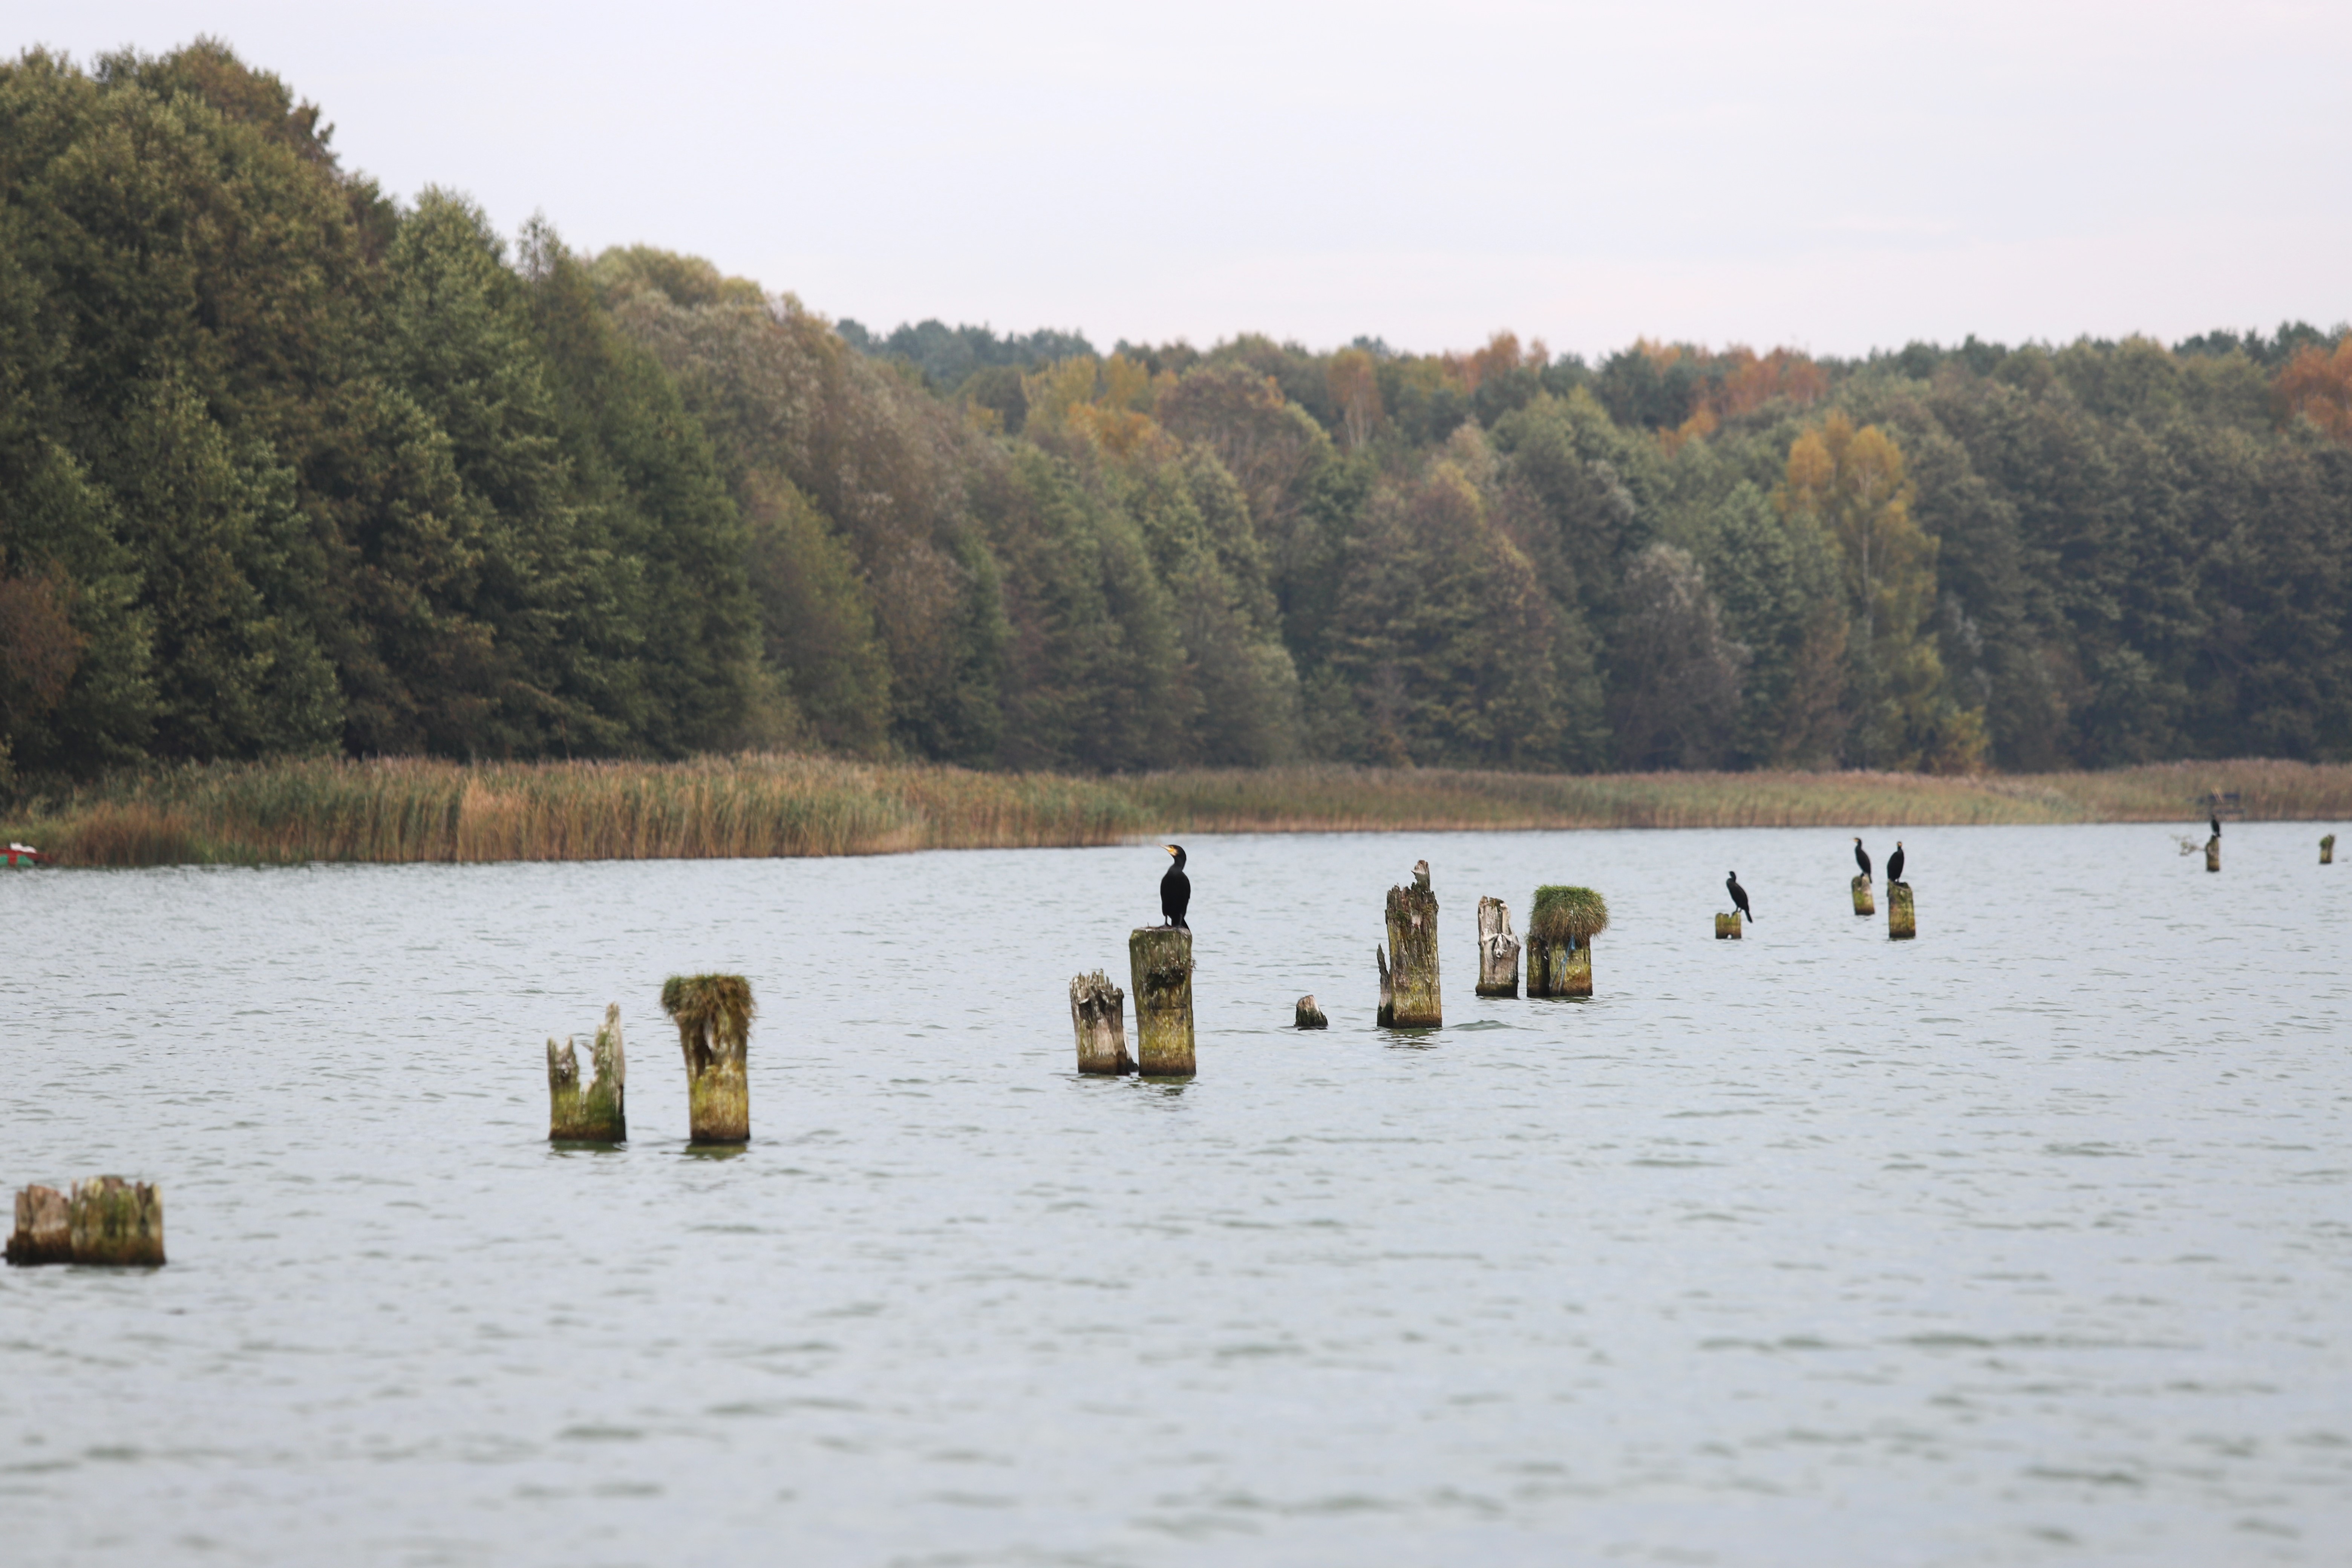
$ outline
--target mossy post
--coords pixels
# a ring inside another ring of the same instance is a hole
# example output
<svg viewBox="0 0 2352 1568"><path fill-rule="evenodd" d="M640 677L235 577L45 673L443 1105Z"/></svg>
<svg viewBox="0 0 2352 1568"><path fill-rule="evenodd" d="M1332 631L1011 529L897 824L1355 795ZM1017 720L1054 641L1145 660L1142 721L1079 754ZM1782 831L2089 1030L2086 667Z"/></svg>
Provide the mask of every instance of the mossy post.
<svg viewBox="0 0 2352 1568"><path fill-rule="evenodd" d="M746 1064L749 1027L756 1011L748 980L734 974L671 975L661 989L662 1006L677 1026L688 1079L690 1142L695 1144L729 1144L747 1142L750 1137Z"/></svg>
<svg viewBox="0 0 2352 1568"><path fill-rule="evenodd" d="M1907 882L1891 881L1887 884L1889 898L1889 940L1908 940L1916 937L1916 918L1912 890Z"/></svg>
<svg viewBox="0 0 2352 1568"><path fill-rule="evenodd" d="M1130 935L1131 989L1137 1005L1138 1068L1142 1075L1155 1077L1190 1077L1195 1074L1195 1032L1192 979L1193 967L1192 932L1183 927L1160 926L1132 929Z"/></svg>
<svg viewBox="0 0 2352 1568"><path fill-rule="evenodd" d="M1136 1064L1128 1054L1125 1029L1125 994L1099 970L1073 977L1069 986L1069 997L1077 1052L1078 1069L1082 1074L1119 1075L1134 1072Z"/></svg>
<svg viewBox="0 0 2352 1568"><path fill-rule="evenodd" d="M1479 935L1480 972L1475 993L1481 996L1515 997L1518 994L1518 965L1521 945L1515 934L1507 905L1497 898L1481 897L1477 915Z"/></svg>
<svg viewBox="0 0 2352 1568"><path fill-rule="evenodd" d="M1736 910L1728 912L1717 911L1715 916L1715 935L1717 940L1742 940L1742 919Z"/></svg>
<svg viewBox="0 0 2352 1568"><path fill-rule="evenodd" d="M1318 1006L1313 994L1300 996L1296 1004L1294 1026L1298 1029L1328 1029L1328 1018Z"/></svg>
<svg viewBox="0 0 2352 1568"><path fill-rule="evenodd" d="M72 1255L68 1202L65 1194L54 1188L37 1184L19 1190L15 1195L15 1225L4 1252L6 1263L22 1266L71 1262Z"/></svg>
<svg viewBox="0 0 2352 1568"><path fill-rule="evenodd" d="M1591 942L1606 930L1611 917L1603 896L1590 888L1548 885L1536 889L1528 924L1527 994L1530 997L1580 997L1593 994Z"/></svg>
<svg viewBox="0 0 2352 1568"><path fill-rule="evenodd" d="M1859 917L1875 916L1875 908L1872 880L1868 873L1857 873L1852 881L1852 894L1853 913Z"/></svg>
<svg viewBox="0 0 2352 1568"><path fill-rule="evenodd" d="M2205 868L2209 873L2217 873L2221 869L2221 839L2219 834L2210 837L2205 847Z"/></svg>
<svg viewBox="0 0 2352 1568"><path fill-rule="evenodd" d="M1375 952L1381 976L1381 1005L1376 1022L1382 1027L1442 1027L1442 1004L1438 939L1438 903L1432 889L1427 861L1416 861L1411 887L1391 887L1386 900L1387 949Z"/></svg>
<svg viewBox="0 0 2352 1568"><path fill-rule="evenodd" d="M590 1049L593 1079L584 1087L581 1082L576 1037L569 1037L560 1045L551 1037L546 1042L551 1100L551 1142L619 1142L626 1140L625 1100L625 1058L618 1004L610 1004Z"/></svg>
<svg viewBox="0 0 2352 1568"><path fill-rule="evenodd" d="M157 1267L164 1263L163 1203L158 1186L131 1183L115 1175L75 1182L69 1205L68 1224L72 1259L78 1265Z"/></svg>
<svg viewBox="0 0 2352 1568"><path fill-rule="evenodd" d="M2332 833L2324 837L2320 842L2320 864L2324 866L2332 864L2336 841L2336 836Z"/></svg>

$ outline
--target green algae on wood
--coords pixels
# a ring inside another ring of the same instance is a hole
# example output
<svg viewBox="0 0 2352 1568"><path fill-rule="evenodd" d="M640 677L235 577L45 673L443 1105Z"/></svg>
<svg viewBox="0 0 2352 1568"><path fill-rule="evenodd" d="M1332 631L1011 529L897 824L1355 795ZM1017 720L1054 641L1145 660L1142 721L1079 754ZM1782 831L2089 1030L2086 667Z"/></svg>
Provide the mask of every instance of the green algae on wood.
<svg viewBox="0 0 2352 1568"><path fill-rule="evenodd" d="M1522 946L1514 933L1507 907L1501 900L1482 896L1478 907L1480 969L1475 993L1481 996L1515 997L1518 994L1518 961Z"/></svg>
<svg viewBox="0 0 2352 1568"><path fill-rule="evenodd" d="M626 1140L625 1095L625 1060L618 1004L610 1004L590 1049L593 1079L584 1087L581 1082L576 1037L569 1037L560 1045L552 1037L546 1042L551 1100L550 1142L619 1142Z"/></svg>
<svg viewBox="0 0 2352 1568"><path fill-rule="evenodd" d="M1876 914L1872 881L1868 873L1857 873L1852 880L1852 895L1853 913L1859 917L1868 917Z"/></svg>
<svg viewBox="0 0 2352 1568"><path fill-rule="evenodd" d="M1129 942L1132 994L1137 1004L1138 1069L1142 1075L1155 1077L1190 1077L1195 1073L1195 1034L1192 981L1193 967L1192 932L1182 927L1160 926L1133 929Z"/></svg>
<svg viewBox="0 0 2352 1568"><path fill-rule="evenodd" d="M1610 914L1604 897L1591 888L1546 884L1536 889L1528 928L1528 995L1531 997L1574 997L1592 995L1591 941L1609 928Z"/></svg>
<svg viewBox="0 0 2352 1568"><path fill-rule="evenodd" d="M1715 916L1715 934L1717 940L1742 940L1742 922L1740 915L1737 911L1726 912L1718 911Z"/></svg>
<svg viewBox="0 0 2352 1568"><path fill-rule="evenodd" d="M749 982L737 974L670 975L662 988L661 1004L677 1026L689 1080L690 1142L697 1144L725 1144L749 1142L747 1060L749 1026L756 1012Z"/></svg>
<svg viewBox="0 0 2352 1568"><path fill-rule="evenodd" d="M2332 833L2323 837L2320 842L2320 865L2332 865L2336 840L2336 836Z"/></svg>
<svg viewBox="0 0 2352 1568"><path fill-rule="evenodd" d="M1423 859L1415 863L1412 887L1391 887L1386 900L1387 950L1375 952L1381 976L1381 1000L1377 1021L1380 1026L1396 1027L1442 1027L1442 996L1437 933L1438 904L1431 886L1428 863Z"/></svg>
<svg viewBox="0 0 2352 1568"><path fill-rule="evenodd" d="M1889 896L1889 940L1908 940L1916 937L1916 916L1912 890L1907 882L1890 881L1887 885Z"/></svg>
<svg viewBox="0 0 2352 1568"><path fill-rule="evenodd" d="M2204 847L2205 868L2209 873L2218 873L2221 868L2221 837L2217 834L2210 837Z"/></svg>
<svg viewBox="0 0 2352 1568"><path fill-rule="evenodd" d="M1125 994L1099 970L1073 977L1069 985L1069 997L1077 1052L1078 1069L1082 1074L1120 1075L1135 1071L1135 1064L1127 1051L1124 1011Z"/></svg>
<svg viewBox="0 0 2352 1568"><path fill-rule="evenodd" d="M157 1268L164 1263L163 1204L159 1186L109 1175L74 1183L69 1206L68 1225L73 1263L79 1265Z"/></svg>

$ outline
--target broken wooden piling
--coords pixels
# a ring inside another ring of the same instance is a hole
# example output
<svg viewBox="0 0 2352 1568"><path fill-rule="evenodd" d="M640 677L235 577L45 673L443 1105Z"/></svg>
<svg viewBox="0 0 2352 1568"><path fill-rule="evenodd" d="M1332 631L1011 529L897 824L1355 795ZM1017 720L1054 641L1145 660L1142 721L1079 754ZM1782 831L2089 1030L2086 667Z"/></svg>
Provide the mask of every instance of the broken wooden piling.
<svg viewBox="0 0 2352 1568"><path fill-rule="evenodd" d="M1518 994L1518 963L1521 946L1514 933L1507 907L1501 900L1482 896L1478 907L1480 971L1475 994L1484 996L1516 997Z"/></svg>
<svg viewBox="0 0 2352 1568"><path fill-rule="evenodd" d="M1099 970L1073 977L1069 985L1069 999L1076 1043L1078 1069L1082 1074L1119 1075L1134 1072L1136 1065L1128 1053L1125 1031L1124 994Z"/></svg>
<svg viewBox="0 0 2352 1568"><path fill-rule="evenodd" d="M560 1045L551 1037L546 1044L551 1100L550 1142L619 1142L626 1140L625 1097L625 1061L618 1004L610 1004L591 1046L592 1082L582 1085L576 1037L568 1037Z"/></svg>
<svg viewBox="0 0 2352 1568"><path fill-rule="evenodd" d="M690 1142L697 1144L740 1144L749 1141L747 1058L749 1027L756 1011L748 980L735 974L670 975L661 990L661 1005L677 1026L689 1083Z"/></svg>
<svg viewBox="0 0 2352 1568"><path fill-rule="evenodd" d="M2336 836L2332 833L2323 837L2320 842L2320 865L2332 865L2336 840Z"/></svg>
<svg viewBox="0 0 2352 1568"><path fill-rule="evenodd" d="M2218 873L2221 868L2221 856L2220 835L2216 834L2209 837L2204 848L2205 868L2210 873Z"/></svg>
<svg viewBox="0 0 2352 1568"><path fill-rule="evenodd" d="M1193 968L1192 933L1184 927L1162 926L1134 929L1129 935L1131 985L1137 1010L1139 1071L1153 1077L1190 1077L1195 1074L1195 1032L1192 979Z"/></svg>
<svg viewBox="0 0 2352 1568"><path fill-rule="evenodd" d="M1853 912L1859 917L1867 917L1875 915L1875 909L1872 879L1868 873L1857 873L1852 880Z"/></svg>
<svg viewBox="0 0 2352 1568"><path fill-rule="evenodd" d="M1593 889L1546 884L1536 889L1528 929L1528 996L1532 997L1580 997L1593 994L1591 942L1607 929L1610 917L1605 900Z"/></svg>
<svg viewBox="0 0 2352 1568"><path fill-rule="evenodd" d="M4 1249L6 1263L20 1266L70 1262L72 1258L68 1202L65 1194L55 1188L35 1184L17 1191L15 1197L15 1227Z"/></svg>
<svg viewBox="0 0 2352 1568"><path fill-rule="evenodd" d="M1381 1002L1376 1022L1382 1027L1442 1027L1442 1005L1437 931L1438 904L1432 889L1428 863L1423 859L1415 864L1412 887L1391 887L1386 898L1386 951L1375 950L1381 974Z"/></svg>
<svg viewBox="0 0 2352 1568"><path fill-rule="evenodd" d="M73 1183L70 1196L47 1186L30 1185L15 1194L15 1228L4 1248L6 1262L21 1266L68 1262L86 1266L160 1267L165 1262L160 1187L109 1175Z"/></svg>
<svg viewBox="0 0 2352 1568"><path fill-rule="evenodd" d="M1715 935L1717 940L1742 940L1742 918L1736 910L1728 912L1719 911L1715 914Z"/></svg>
<svg viewBox="0 0 2352 1568"><path fill-rule="evenodd" d="M1298 1029L1323 1029L1328 1027L1328 1018L1318 1005L1314 995L1310 994L1300 997L1296 1004L1294 1026Z"/></svg>
<svg viewBox="0 0 2352 1568"><path fill-rule="evenodd" d="M1916 937L1916 917L1912 890L1907 882L1891 881L1887 884L1889 895L1889 940L1908 940Z"/></svg>

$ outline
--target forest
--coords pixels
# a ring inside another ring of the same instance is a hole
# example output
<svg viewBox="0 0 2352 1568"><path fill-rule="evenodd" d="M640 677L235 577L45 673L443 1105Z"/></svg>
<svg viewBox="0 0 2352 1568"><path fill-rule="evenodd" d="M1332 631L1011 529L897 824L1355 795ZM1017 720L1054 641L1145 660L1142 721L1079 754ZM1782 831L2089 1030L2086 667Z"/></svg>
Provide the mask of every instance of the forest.
<svg viewBox="0 0 2352 1568"><path fill-rule="evenodd" d="M2186 758L2352 759L2352 332L2302 324L2158 342L1913 345L1853 360L1643 340L1591 363L1506 331L1462 353L1398 353L1375 337L1328 350L1241 334L1204 349L924 322L879 332L690 257L642 247L580 255L543 219L509 238L451 188L398 202L338 159L320 109L215 42L76 63L36 49L0 68L0 783L24 788L159 763L332 756L514 761L780 752L1095 773L1322 762L1555 772L1848 767L1941 773L2095 768Z"/></svg>

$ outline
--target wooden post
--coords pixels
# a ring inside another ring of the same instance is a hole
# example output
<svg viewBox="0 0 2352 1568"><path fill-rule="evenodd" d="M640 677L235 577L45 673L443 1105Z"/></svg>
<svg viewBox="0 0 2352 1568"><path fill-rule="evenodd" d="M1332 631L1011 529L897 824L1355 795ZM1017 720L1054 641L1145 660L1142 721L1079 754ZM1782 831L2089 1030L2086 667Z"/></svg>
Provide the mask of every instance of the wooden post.
<svg viewBox="0 0 2352 1568"><path fill-rule="evenodd" d="M1127 1050L1124 1011L1125 994L1099 970L1073 977L1069 986L1069 998L1077 1049L1078 1069L1082 1074L1121 1075L1136 1070Z"/></svg>
<svg viewBox="0 0 2352 1568"><path fill-rule="evenodd" d="M547 1043L551 1109L550 1142L619 1142L626 1140L625 1097L625 1060L618 1005L611 1003L593 1042L590 1058L594 1078L584 1089L581 1083L576 1037L569 1037L560 1046L551 1037Z"/></svg>
<svg viewBox="0 0 2352 1568"><path fill-rule="evenodd" d="M1295 1027L1298 1029L1323 1029L1328 1027L1328 1019L1317 1005L1315 997L1310 994L1298 998L1295 1012Z"/></svg>
<svg viewBox="0 0 2352 1568"><path fill-rule="evenodd" d="M1742 936L1742 923L1740 915L1735 910L1730 912L1717 912L1715 916L1715 934L1717 940L1740 940Z"/></svg>
<svg viewBox="0 0 2352 1568"><path fill-rule="evenodd" d="M147 1184L133 1184L115 1175L75 1182L69 1205L68 1226L73 1263L86 1265L157 1267L165 1263L160 1188Z"/></svg>
<svg viewBox="0 0 2352 1568"><path fill-rule="evenodd" d="M1188 1077L1195 1074L1195 1033L1192 978L1193 967L1192 934L1186 928L1161 926L1131 930L1129 943L1132 993L1137 1004L1139 1072L1149 1077Z"/></svg>
<svg viewBox="0 0 2352 1568"><path fill-rule="evenodd" d="M1528 994L1531 997L1573 997L1592 995L1592 940L1607 929L1610 916L1604 899L1596 890L1580 887L1544 885L1536 889L1530 913L1528 936Z"/></svg>
<svg viewBox="0 0 2352 1568"><path fill-rule="evenodd" d="M9 1265L23 1266L70 1262L72 1258L68 1202L64 1194L48 1186L30 1185L15 1194L15 1227L5 1246L5 1259Z"/></svg>
<svg viewBox="0 0 2352 1568"><path fill-rule="evenodd" d="M748 1030L756 1011L748 980L734 974L671 975L663 985L661 1004L677 1026L689 1082L690 1142L696 1144L739 1144L749 1141L747 1058Z"/></svg>
<svg viewBox="0 0 2352 1568"><path fill-rule="evenodd" d="M1500 899L1482 897L1478 906L1480 974L1475 992L1481 996L1516 997L1518 994L1518 963L1521 947L1514 933L1507 908Z"/></svg>
<svg viewBox="0 0 2352 1568"><path fill-rule="evenodd" d="M1859 917L1875 916L1875 909L1872 880L1866 873L1857 873L1852 881L1853 912Z"/></svg>
<svg viewBox="0 0 2352 1568"><path fill-rule="evenodd" d="M1385 956L1376 953L1381 971L1381 1002L1377 1022L1383 1027L1442 1027L1442 1005L1437 928L1438 904L1431 887L1428 862L1416 861L1412 887L1391 887L1386 900L1387 948Z"/></svg>
<svg viewBox="0 0 2352 1568"><path fill-rule="evenodd" d="M2336 836L2332 833L2324 837L2320 842L2320 864L2324 866L2332 864L2336 840Z"/></svg>
<svg viewBox="0 0 2352 1568"><path fill-rule="evenodd" d="M2217 873L2221 870L2221 840L2219 835L2210 837L2204 850L2207 872Z"/></svg>
<svg viewBox="0 0 2352 1568"><path fill-rule="evenodd" d="M1887 884L1889 895L1889 940L1908 940L1916 937L1916 919L1912 890L1907 882L1891 881Z"/></svg>

